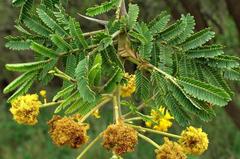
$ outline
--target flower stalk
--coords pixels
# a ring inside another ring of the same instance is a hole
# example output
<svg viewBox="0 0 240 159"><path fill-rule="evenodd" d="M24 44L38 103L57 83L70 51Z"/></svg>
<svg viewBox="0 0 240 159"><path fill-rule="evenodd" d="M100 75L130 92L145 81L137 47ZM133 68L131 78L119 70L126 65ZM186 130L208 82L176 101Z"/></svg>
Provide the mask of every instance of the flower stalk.
<svg viewBox="0 0 240 159"><path fill-rule="evenodd" d="M84 148L84 149L81 153L76 159L81 159L90 148L102 137L103 133L103 132L99 134L92 142L88 144L86 148Z"/></svg>
<svg viewBox="0 0 240 159"><path fill-rule="evenodd" d="M99 109L106 104L111 100L111 98L107 98L105 99L97 105L90 111L84 116L81 118L79 122L83 122L92 114L97 110Z"/></svg>
<svg viewBox="0 0 240 159"><path fill-rule="evenodd" d="M60 100L62 101L52 102L46 103L41 105L40 108L44 108L54 106L62 103L63 101L64 103L64 100Z"/></svg>
<svg viewBox="0 0 240 159"><path fill-rule="evenodd" d="M147 132L146 131L153 133L158 134L169 137L180 139L181 137L181 136L169 133L155 130L147 128L146 128L139 126L130 124L126 124L141 131Z"/></svg>
<svg viewBox="0 0 240 159"><path fill-rule="evenodd" d="M138 136L144 140L152 145L158 149L161 147L155 142L151 139L147 137L146 136L139 133L138 132Z"/></svg>
<svg viewBox="0 0 240 159"><path fill-rule="evenodd" d="M119 122L119 108L116 94L114 97L113 95L113 107L115 119L116 124L120 123Z"/></svg>

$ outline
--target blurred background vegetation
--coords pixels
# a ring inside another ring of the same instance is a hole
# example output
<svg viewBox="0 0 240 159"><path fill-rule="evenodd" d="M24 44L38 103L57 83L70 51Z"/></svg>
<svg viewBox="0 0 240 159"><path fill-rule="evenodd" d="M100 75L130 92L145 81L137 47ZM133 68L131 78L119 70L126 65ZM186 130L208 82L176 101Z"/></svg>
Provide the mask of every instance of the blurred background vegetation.
<svg viewBox="0 0 240 159"><path fill-rule="evenodd" d="M52 116L53 110L47 109L41 111L40 122L36 126L30 127L19 125L14 122L9 111L9 105L5 103L7 96L2 95L2 89L18 75L5 71L4 64L11 62L30 61L31 54L27 53L11 52L4 47L4 36L15 33L14 23L19 11L11 6L10 0L0 0L0 68L0 86L1 90L0 97L0 152L0 159L68 159L75 158L81 150L73 150L65 147L59 148L52 144L48 134L48 129L46 123ZM163 10L168 10L172 15L174 19L178 19L182 14L189 13L195 17L197 22L196 30L206 27L211 27L217 34L215 41L223 44L227 47L225 50L227 54L232 54L240 56L240 0L131 0L131 2L140 4L141 10L141 19L147 21L151 19ZM240 159L240 85L236 83L230 83L236 94L233 102L229 103L228 107L218 110L217 118L208 123L200 123L193 120L193 124L202 127L209 134L210 142L209 150L204 155L198 158L205 159ZM83 13L86 8L96 3L99 3L104 0L71 0L68 5L68 12L71 12L81 23L83 30L87 31L96 29L101 26L96 25L78 17L76 13L79 12ZM154 158L153 146L140 142L136 152L132 154L128 154L123 158L134 159L147 159ZM106 109L102 118L97 120L90 119L91 127L90 135L94 136L98 132L104 129L111 121L111 110ZM105 159L109 158L111 154L102 149L100 145L94 147L85 159ZM53 95L61 84L57 80L47 88L49 96ZM169 131L179 133L181 129L176 125ZM38 90L44 88L40 85L36 85L34 89ZM99 18L106 19L112 14L100 16ZM160 142L162 140L157 136L151 136ZM195 156L191 159L198 159Z"/></svg>

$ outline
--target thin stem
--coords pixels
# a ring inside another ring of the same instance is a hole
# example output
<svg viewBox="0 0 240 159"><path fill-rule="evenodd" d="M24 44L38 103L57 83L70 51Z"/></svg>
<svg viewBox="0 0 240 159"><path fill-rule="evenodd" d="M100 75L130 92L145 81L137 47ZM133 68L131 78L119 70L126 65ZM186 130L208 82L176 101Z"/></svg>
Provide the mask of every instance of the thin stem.
<svg viewBox="0 0 240 159"><path fill-rule="evenodd" d="M141 61L141 60L135 58L129 57L128 60L137 65L140 66L144 65L146 67L141 67L150 72L152 72L154 70L160 73L165 76L165 77L173 82L176 82L176 79L172 76L158 68L151 64L145 61Z"/></svg>
<svg viewBox="0 0 240 159"><path fill-rule="evenodd" d="M81 17L93 22L95 22L99 24L104 25L104 26L108 24L108 21L98 19L86 16L78 13L79 17L80 15Z"/></svg>
<svg viewBox="0 0 240 159"><path fill-rule="evenodd" d="M121 32L119 29L118 31L114 32L111 36L113 39L118 36Z"/></svg>
<svg viewBox="0 0 240 159"><path fill-rule="evenodd" d="M87 145L87 146L76 159L81 159L90 148L102 137L103 133L100 133L92 142Z"/></svg>
<svg viewBox="0 0 240 159"><path fill-rule="evenodd" d="M155 142L151 139L139 133L138 132L138 136L147 142L154 146L158 149L161 147Z"/></svg>
<svg viewBox="0 0 240 159"><path fill-rule="evenodd" d="M116 94L117 96L117 102L119 110L119 114L122 119L122 115L121 102L121 94L120 85L119 87L118 85Z"/></svg>
<svg viewBox="0 0 240 159"><path fill-rule="evenodd" d="M118 106L117 97L115 94L113 97L113 107L115 119L116 124L118 124L119 120L119 110Z"/></svg>
<svg viewBox="0 0 240 159"><path fill-rule="evenodd" d="M41 105L40 108L44 108L54 106L62 103L63 101L62 99L61 101L55 102L46 103Z"/></svg>
<svg viewBox="0 0 240 159"><path fill-rule="evenodd" d="M89 52L88 56L91 56L95 54L98 50L97 46L95 49L94 49L90 52Z"/></svg>
<svg viewBox="0 0 240 159"><path fill-rule="evenodd" d="M59 53L59 56L64 56L71 53L75 53L79 51L83 50L85 49L76 48L78 49L74 49L66 52ZM89 45L87 49L92 49L98 47L98 44L92 44L94 45Z"/></svg>
<svg viewBox="0 0 240 159"><path fill-rule="evenodd" d="M141 130L145 132L146 131L151 132L157 134L159 134L165 136L179 139L180 137L181 139L181 136L169 133L155 130L147 128L146 128L139 126L130 124L126 124L128 125L139 130Z"/></svg>
<svg viewBox="0 0 240 159"><path fill-rule="evenodd" d="M74 53L80 51L80 49L78 48L76 49L70 50L70 51L59 53L59 56L63 56L70 53Z"/></svg>
<svg viewBox="0 0 240 159"><path fill-rule="evenodd" d="M99 109L111 100L111 98L107 98L105 99L96 106L89 112L84 116L83 116L79 122L83 122L93 113L97 110Z"/></svg>
<svg viewBox="0 0 240 159"><path fill-rule="evenodd" d="M84 33L82 34L84 37L93 36L94 35L105 31L103 28L102 30L98 30ZM66 40L73 39L73 37L71 36L69 36L65 38Z"/></svg>
<svg viewBox="0 0 240 159"><path fill-rule="evenodd" d="M49 72L50 73L54 75L55 76L67 81L71 82L75 82L76 81L71 81L70 79L65 76L64 76L61 74Z"/></svg>
<svg viewBox="0 0 240 159"><path fill-rule="evenodd" d="M106 31L103 29L101 30L100 30L89 32L83 33L83 36L88 37L86 36L90 36Z"/></svg>
<svg viewBox="0 0 240 159"><path fill-rule="evenodd" d="M176 81L176 79L172 76L158 68L151 64L148 65L154 70L162 74L168 79L175 83Z"/></svg>
<svg viewBox="0 0 240 159"><path fill-rule="evenodd" d="M143 119L140 117L134 117L132 118L126 119L123 121L128 122L134 121L141 120Z"/></svg>

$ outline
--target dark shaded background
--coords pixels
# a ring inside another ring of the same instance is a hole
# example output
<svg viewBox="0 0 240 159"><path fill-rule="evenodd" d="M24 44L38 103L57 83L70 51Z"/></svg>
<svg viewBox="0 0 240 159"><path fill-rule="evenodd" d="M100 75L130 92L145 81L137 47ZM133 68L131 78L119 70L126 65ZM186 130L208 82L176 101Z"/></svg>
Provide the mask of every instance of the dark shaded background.
<svg viewBox="0 0 240 159"><path fill-rule="evenodd" d="M174 19L178 19L182 14L191 13L197 20L196 31L206 27L211 27L217 33L215 41L226 45L226 53L240 56L240 0L132 0L132 2L140 5L141 9L141 13L140 18L145 21L149 21L151 19L163 10L168 10L172 15ZM47 133L48 129L45 122L50 119L53 111L52 109L42 110L39 124L33 127L18 125L13 121L8 110L10 106L5 103L7 96L0 93L0 101L1 105L0 110L0 159L68 159L75 158L81 150L73 150L66 148L58 148L52 144ZM204 155L199 158L204 159L240 159L240 85L235 83L231 83L232 88L235 90L236 94L233 102L229 103L229 106L223 109L219 109L217 118L211 122L207 123L199 123L193 122L195 125L202 126L209 135L210 141L209 149ZM28 61L32 58L31 54L24 52L14 52L7 50L4 46L4 36L15 33L14 22L18 14L19 10L11 6L10 0L0 0L0 80L0 84L1 92L6 85L18 75L4 70L4 65L8 63ZM77 12L84 13L85 9L95 3L100 3L102 0L72 0L69 4L68 10L73 16L77 17ZM125 156L125 158L132 159L147 159L154 158L153 148L151 145L143 144L141 140L136 153ZM96 135L97 132L104 129L111 120L110 118L111 114L111 110L105 110L104 117L98 120L90 119L91 125L91 135ZM110 155L97 144L85 159L107 159ZM99 27L99 26L78 17L82 27L86 31L93 30ZM47 88L49 97L56 92L60 84L56 80ZM180 129L176 124L170 131L179 133ZM105 19L110 15L103 15L98 18ZM162 140L157 136L151 136L160 142ZM36 86L36 90L38 88L41 86ZM197 159L196 156L191 158Z"/></svg>

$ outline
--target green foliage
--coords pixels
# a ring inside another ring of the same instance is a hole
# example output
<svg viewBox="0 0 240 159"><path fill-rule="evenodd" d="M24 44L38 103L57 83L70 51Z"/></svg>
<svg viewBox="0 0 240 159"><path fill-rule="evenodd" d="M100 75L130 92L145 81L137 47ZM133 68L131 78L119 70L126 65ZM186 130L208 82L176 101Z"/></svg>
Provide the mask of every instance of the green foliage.
<svg viewBox="0 0 240 159"><path fill-rule="evenodd" d="M39 75L38 79L44 81L46 77L51 76L53 75L49 74L48 74L50 70L52 70L54 68L58 61L57 59L51 59L51 61L45 65L44 66L40 72L39 71ZM48 83L47 79L45 83Z"/></svg>
<svg viewBox="0 0 240 159"><path fill-rule="evenodd" d="M226 79L239 81L240 79L240 69L239 68L237 69L226 69L224 72L224 76Z"/></svg>
<svg viewBox="0 0 240 159"><path fill-rule="evenodd" d="M25 0L13 0L12 3L13 5L17 7L22 6L25 2Z"/></svg>
<svg viewBox="0 0 240 159"><path fill-rule="evenodd" d="M21 6L21 10L19 16L19 21L21 21L27 17L29 17L31 13L30 13L32 9L33 5L33 2L35 1L31 0L25 0L24 4L23 2L18 5Z"/></svg>
<svg viewBox="0 0 240 159"><path fill-rule="evenodd" d="M38 19L37 21L37 19L32 17L30 18L31 17L26 17L23 21L27 28L35 32L36 34L41 35L47 37L48 37L51 32L51 31L40 23Z"/></svg>
<svg viewBox="0 0 240 159"><path fill-rule="evenodd" d="M23 63L13 64L8 64L7 63L6 68L11 71L24 72L36 70L43 68L44 66L48 61L40 61L36 62Z"/></svg>
<svg viewBox="0 0 240 159"><path fill-rule="evenodd" d="M91 16L95 16L101 14L102 14L111 10L115 8L119 5L120 0L110 0L109 2L105 2L100 5L90 8L87 9L87 15Z"/></svg>
<svg viewBox="0 0 240 159"><path fill-rule="evenodd" d="M186 22L186 26L184 30L184 31L181 32L181 34L171 41L169 42L172 44L179 44L183 42L194 33L195 22L194 17L188 14L186 16L182 15L181 20L181 21L185 21Z"/></svg>
<svg viewBox="0 0 240 159"><path fill-rule="evenodd" d="M34 82L36 78L36 75L35 77L26 79L22 85L16 90L12 96L8 98L8 102L10 102L15 99L19 96L26 94L31 87Z"/></svg>
<svg viewBox="0 0 240 159"><path fill-rule="evenodd" d="M182 18L182 19L177 21L177 22L173 24L165 30L160 34L159 33L159 38L160 40L169 41L174 39L178 37L180 37L180 36L185 30L187 26L187 20L186 18Z"/></svg>
<svg viewBox="0 0 240 159"><path fill-rule="evenodd" d="M73 38L73 39L78 47L84 46L82 47L87 48L88 45L83 36L82 33L80 26L81 25L72 18L70 18L69 23L69 25L70 33Z"/></svg>
<svg viewBox="0 0 240 159"><path fill-rule="evenodd" d="M143 73L144 72L138 71L136 71L136 93L141 99L146 100L149 98L150 94L150 82L147 78Z"/></svg>
<svg viewBox="0 0 240 159"><path fill-rule="evenodd" d="M149 60L151 55L151 51L153 46L153 41L152 43L153 37L150 32L148 26L144 23L140 23L142 24L137 24L135 28L133 28L137 31L135 32L133 31L129 34L140 41L141 43L140 47L138 49L140 56L144 59Z"/></svg>
<svg viewBox="0 0 240 159"><path fill-rule="evenodd" d="M170 74L174 73L173 72L173 49L171 47L163 45L158 45L159 49L159 54L158 52L159 59L158 64L159 68L160 68L164 71Z"/></svg>
<svg viewBox="0 0 240 159"><path fill-rule="evenodd" d="M73 84L65 88L60 91L53 97L53 101L57 101L58 99L63 98L69 93L70 93L74 90L75 86L75 84L74 86Z"/></svg>
<svg viewBox="0 0 240 159"><path fill-rule="evenodd" d="M105 50L106 48L112 45L113 41L111 37L110 36L106 36L106 37L102 39L99 43L98 50L101 51Z"/></svg>
<svg viewBox="0 0 240 159"><path fill-rule="evenodd" d="M202 30L194 34L181 44L180 47L182 47L184 51L191 50L189 49L194 49L200 46L201 46L214 37L215 33L209 30L211 29L208 28L203 30Z"/></svg>
<svg viewBox="0 0 240 159"><path fill-rule="evenodd" d="M57 53L54 51L42 45L35 42L32 42L31 47L32 50L37 53L43 56L51 58L55 58L57 57Z"/></svg>
<svg viewBox="0 0 240 159"><path fill-rule="evenodd" d="M60 36L56 34L52 34L54 35L51 35L51 40L60 50L64 51L68 51L72 49L71 46L72 45L70 45Z"/></svg>
<svg viewBox="0 0 240 159"><path fill-rule="evenodd" d="M77 59L75 55L69 55L67 58L66 62L65 71L66 74L73 78L75 74L75 69L77 66ZM71 82L65 80L64 82L63 80L63 88L64 88L72 84Z"/></svg>
<svg viewBox="0 0 240 159"><path fill-rule="evenodd" d="M95 58L93 64L93 66L89 72L89 81L90 85L94 86L95 85L99 85L101 80L102 66L102 58L100 54L98 54Z"/></svg>
<svg viewBox="0 0 240 159"><path fill-rule="evenodd" d="M212 58L216 56L218 56L224 54L223 50L223 46L219 45L212 45L208 46L200 47L197 49L193 49L186 52L189 57L196 58Z"/></svg>
<svg viewBox="0 0 240 159"><path fill-rule="evenodd" d="M117 86L120 82L123 76L122 70L120 68L116 68L115 72L112 76L107 82L104 86L104 90L107 92L112 92Z"/></svg>
<svg viewBox="0 0 240 159"><path fill-rule="evenodd" d="M129 29L130 29L134 28L135 24L136 24L139 13L139 9L138 5L132 4L130 4L129 7L128 15L127 20L128 18L128 23Z"/></svg>
<svg viewBox="0 0 240 159"><path fill-rule="evenodd" d="M80 98L77 91L73 92L72 94L65 98L65 100L55 109L54 113L58 113L63 110L68 106L77 100L80 99Z"/></svg>
<svg viewBox="0 0 240 159"><path fill-rule="evenodd" d="M27 92L35 80L36 81L47 84L55 77L61 78L63 82L62 87L52 100L55 101L62 101L55 111L57 113L63 110L67 114L71 114L77 112L81 114L85 114L92 110L98 103L102 101L102 96L108 94L115 94L118 89L125 82L124 73L131 72L135 72L136 78L136 88L135 97L144 102L151 101L147 104L153 108L163 105L172 113L177 121L182 125L188 124L191 120L193 116L204 121L208 121L215 115L214 106L224 106L230 101L233 94L225 79L239 81L240 77L240 62L239 58L233 56L225 55L221 44L208 43L214 36L214 32L207 28L195 33L194 32L195 22L194 17L189 14L183 15L175 23L173 20L169 26L171 17L166 11L162 12L149 23L141 22L138 17L139 15L139 7L135 4L129 5L127 14L119 15L125 9L120 7L120 0L111 0L94 7L87 9L87 15L94 16L102 14L112 10L116 10L116 17L104 23L104 29L86 33L82 29L79 21L68 14L61 1L55 0L42 0L39 5L37 1L33 3L33 0L14 0L13 5L17 7L21 7L20 20L16 26L19 32L19 36L7 36L6 48L19 51L31 49L35 54L35 61L15 64L7 64L6 68L11 71L22 72L24 73L5 88L4 93L8 93L14 90L17 90L10 99L11 100ZM88 20L95 22L99 20L87 17ZM135 110L136 114L144 117L141 113Z"/></svg>
<svg viewBox="0 0 240 159"><path fill-rule="evenodd" d="M86 57L86 58L82 60L79 62L75 71L75 75L77 80L78 90L80 94L81 97L86 101L91 102L95 101L95 95L94 91L91 90L89 83L88 74L89 76L89 57Z"/></svg>
<svg viewBox="0 0 240 159"><path fill-rule="evenodd" d="M7 42L5 46L10 49L13 50L18 50L16 51L22 50L26 50L30 48L31 42L29 41L18 40L15 40Z"/></svg>
<svg viewBox="0 0 240 159"><path fill-rule="evenodd" d="M164 11L160 13L155 19L151 21L149 25L150 27L150 31L154 34L160 33L165 29L167 25L170 20L170 15L165 11Z"/></svg>
<svg viewBox="0 0 240 159"><path fill-rule="evenodd" d="M27 72L23 74L17 78L13 81L6 87L5 88L3 91L4 94L5 92L5 94L10 92L14 90L18 87L20 86L27 81L31 80L36 74L36 72L34 71L30 71L32 72Z"/></svg>
<svg viewBox="0 0 240 159"><path fill-rule="evenodd" d="M48 13L42 9L38 8L37 11L39 17L42 21L45 24L55 32L58 33L58 34L63 36L67 34L61 26L51 17L50 18L50 14L49 16Z"/></svg>
<svg viewBox="0 0 240 159"><path fill-rule="evenodd" d="M208 65L213 67L220 68L236 68L238 67L240 63L240 59L238 57L225 55L221 55L216 57L215 58L209 59Z"/></svg>
<svg viewBox="0 0 240 159"><path fill-rule="evenodd" d="M171 95L169 93L165 98L166 107L170 110L174 117L180 124L181 126L185 126L189 124L190 119L189 115L185 112L183 110L176 99Z"/></svg>
<svg viewBox="0 0 240 159"><path fill-rule="evenodd" d="M206 83L188 78L183 78L177 81L184 87L184 89L186 92L194 97L199 99L210 103L215 105L224 106L231 100L230 96L224 90L214 86L210 85Z"/></svg>

